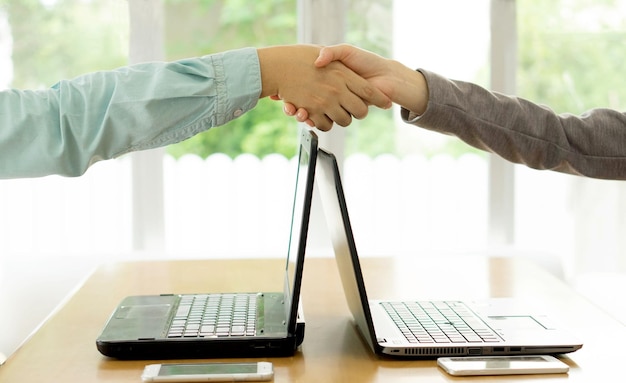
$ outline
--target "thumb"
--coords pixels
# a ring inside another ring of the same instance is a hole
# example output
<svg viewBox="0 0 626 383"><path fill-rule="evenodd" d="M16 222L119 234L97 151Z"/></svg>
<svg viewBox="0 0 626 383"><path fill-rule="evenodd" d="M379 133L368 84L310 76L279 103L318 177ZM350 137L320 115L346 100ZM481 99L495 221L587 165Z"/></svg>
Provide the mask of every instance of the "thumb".
<svg viewBox="0 0 626 383"><path fill-rule="evenodd" d="M333 61L339 61L345 56L342 48L339 44L335 46L330 46L321 48L317 59L315 60L314 65L319 68L325 67Z"/></svg>

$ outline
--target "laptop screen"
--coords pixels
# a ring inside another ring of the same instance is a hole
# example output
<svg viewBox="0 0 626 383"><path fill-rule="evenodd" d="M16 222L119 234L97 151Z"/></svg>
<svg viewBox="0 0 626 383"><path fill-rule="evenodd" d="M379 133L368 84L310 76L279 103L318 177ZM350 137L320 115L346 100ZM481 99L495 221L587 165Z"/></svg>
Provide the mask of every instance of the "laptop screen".
<svg viewBox="0 0 626 383"><path fill-rule="evenodd" d="M297 280L301 280L303 268L310 212L317 153L317 138L315 134L307 129L303 129L300 136L300 145L296 176L296 185L294 195L286 268L284 289L286 305L286 313L289 320L289 330L295 330L295 326L298 308L297 304L292 307L293 302L297 303L300 292L300 283L293 283Z"/></svg>

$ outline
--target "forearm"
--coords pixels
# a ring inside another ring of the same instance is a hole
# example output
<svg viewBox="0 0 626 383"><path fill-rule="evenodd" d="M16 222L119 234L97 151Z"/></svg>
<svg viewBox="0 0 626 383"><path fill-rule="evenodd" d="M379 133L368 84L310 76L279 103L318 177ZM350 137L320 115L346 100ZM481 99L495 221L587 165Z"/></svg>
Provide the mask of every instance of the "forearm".
<svg viewBox="0 0 626 383"><path fill-rule="evenodd" d="M538 169L546 169L598 178L615 179L626 179L626 114L606 109L595 109L581 116L559 115L549 109L520 98L507 96L488 91L473 84L449 80L427 71L422 71L428 83L429 99L426 111L419 117L405 109L401 114L406 121L437 132L455 135L472 146L495 153L510 161Z"/></svg>
<svg viewBox="0 0 626 383"><path fill-rule="evenodd" d="M0 93L0 178L33 177L54 174L74 176L80 175L94 162L119 156L128 152L163 146L183 140L214 126L221 125L253 108L258 100L261 90L260 70L256 50L251 48L170 63L157 63L141 64L112 71L94 73L58 83L50 89L39 91L6 91Z"/></svg>

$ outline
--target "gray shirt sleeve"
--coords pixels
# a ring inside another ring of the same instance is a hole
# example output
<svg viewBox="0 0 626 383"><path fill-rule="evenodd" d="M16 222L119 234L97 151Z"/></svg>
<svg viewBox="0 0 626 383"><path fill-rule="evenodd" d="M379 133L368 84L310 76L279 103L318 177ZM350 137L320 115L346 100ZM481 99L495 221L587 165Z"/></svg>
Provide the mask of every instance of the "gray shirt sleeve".
<svg viewBox="0 0 626 383"><path fill-rule="evenodd" d="M558 114L548 108L517 97L508 96L490 91L471 83L450 80L428 71L419 69L426 78L429 89L429 101L426 112L419 117L403 108L402 115L404 121L431 130L456 136L471 146L495 153L509 161L526 165L536 169L545 169L603 179L626 179L626 114L610 109L593 109L579 116L568 114Z"/></svg>

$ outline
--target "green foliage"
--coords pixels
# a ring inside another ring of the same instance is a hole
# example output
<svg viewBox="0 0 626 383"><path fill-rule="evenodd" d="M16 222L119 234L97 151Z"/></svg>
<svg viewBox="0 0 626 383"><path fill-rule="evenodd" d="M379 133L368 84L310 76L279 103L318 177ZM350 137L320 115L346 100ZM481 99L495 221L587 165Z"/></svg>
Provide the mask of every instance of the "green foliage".
<svg viewBox="0 0 626 383"><path fill-rule="evenodd" d="M170 59L226 50L244 46L259 46L295 43L297 34L296 0L273 0L253 2L242 0L206 0L195 2L176 0L167 0L167 17L172 21L167 23L167 52ZM233 156L243 153L251 153L261 156L276 152L289 157L295 154L296 144L296 123L282 114L282 104L262 99L254 110L222 127L210 131L168 148L168 152L177 157L189 152L204 157L218 151ZM392 0L349 0L348 5L347 42L389 57L392 45L390 32ZM368 118L353 123L347 131L347 153L363 152L373 155L394 152L396 137L392 112L371 108ZM185 26L180 25L180 19L185 20Z"/></svg>
<svg viewBox="0 0 626 383"><path fill-rule="evenodd" d="M71 78L89 71L111 69L127 64L128 42L128 22L125 2L116 2L112 4L110 0L92 0L88 2L77 0L58 0L53 5L45 6L38 0L2 0L0 6L7 12L13 38L13 53L14 71L13 88L34 88L49 87L62 78Z"/></svg>
<svg viewBox="0 0 626 383"><path fill-rule="evenodd" d="M616 0L565 0L544 2L521 0L518 7L519 27L519 51L518 94L533 101L545 104L557 112L581 113L595 107L625 108L626 102L626 89L622 86L615 87L614 79L623 79L623 64L626 60L626 52L620 48L626 39L626 17L615 18Z"/></svg>
<svg viewBox="0 0 626 383"><path fill-rule="evenodd" d="M292 44L297 41L296 0L247 1L243 0L206 0L194 1L166 0L166 54L169 59L203 55L248 46L256 47L269 45ZM253 110L221 127L215 128L168 148L168 153L176 157L190 153L206 158L210 154L219 152L234 157L242 153L250 153L260 156L278 152L289 158L295 155L297 144L297 124L294 119L284 116L281 103L263 99Z"/></svg>
<svg viewBox="0 0 626 383"><path fill-rule="evenodd" d="M171 0L165 0L166 28L166 52L168 59L172 59L209 54L246 46L252 46L256 47L269 45L292 44L297 41L297 31L296 0L280 0L258 1L253 2L242 0L199 0L193 1Z"/></svg>
<svg viewBox="0 0 626 383"><path fill-rule="evenodd" d="M282 104L266 99L262 99L254 110L223 126L213 128L190 139L169 147L168 152L176 158L186 154L195 154L203 158L218 152L234 157L243 153L252 153L260 157L273 153L279 153L288 158L294 157L297 146L296 121L282 116Z"/></svg>

